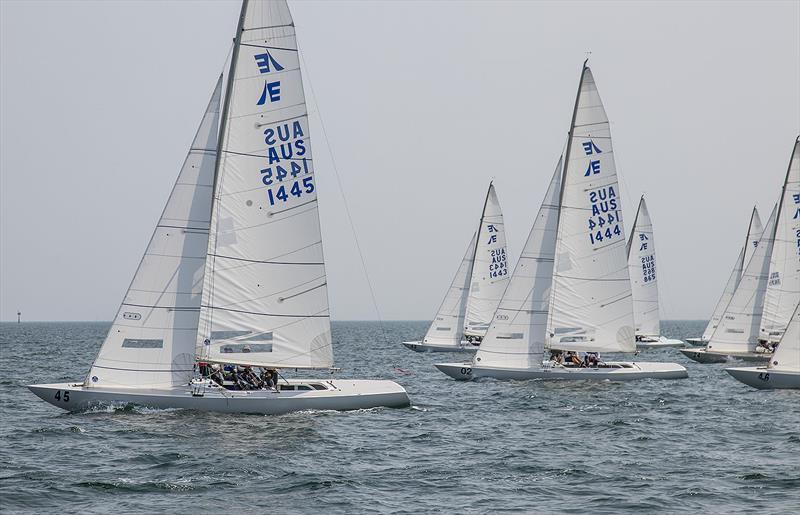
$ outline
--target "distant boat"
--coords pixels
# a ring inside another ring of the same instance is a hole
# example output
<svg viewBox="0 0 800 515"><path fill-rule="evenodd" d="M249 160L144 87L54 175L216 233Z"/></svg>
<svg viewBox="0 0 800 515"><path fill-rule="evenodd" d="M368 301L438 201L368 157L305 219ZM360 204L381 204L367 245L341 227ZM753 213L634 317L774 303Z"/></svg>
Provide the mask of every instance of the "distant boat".
<svg viewBox="0 0 800 515"><path fill-rule="evenodd" d="M660 334L660 316L654 231L651 218L643 195L639 203L630 238L627 245L628 262L631 284L634 313L636 346L641 349L675 347L684 347L684 342L677 339L669 339Z"/></svg>
<svg viewBox="0 0 800 515"><path fill-rule="evenodd" d="M505 230L502 213L494 186L490 182L478 228L470 243L458 269L434 319L422 341L402 342L405 347L418 352L444 352L475 351L484 337L510 277L508 265Z"/></svg>
<svg viewBox="0 0 800 515"><path fill-rule="evenodd" d="M566 153L553 175L518 263L489 330L474 358L468 362L435 364L439 370L458 381L488 377L510 379L628 380L647 378L675 379L687 377L686 368L674 363L617 362L589 359L589 353L610 352L634 352L636 348L631 289L618 183L612 149L609 124L590 69L584 62L572 119ZM586 351L585 366L543 358L548 348L552 354Z"/></svg>
<svg viewBox="0 0 800 515"><path fill-rule="evenodd" d="M796 138L779 201L770 217L738 285L718 325L704 349L680 349L688 357L702 363L723 361L730 357L747 361L768 362L772 353L771 348L780 341L796 306L800 299L800 214L800 138Z"/></svg>
<svg viewBox="0 0 800 515"><path fill-rule="evenodd" d="M293 21L285 0L244 0L240 13L219 129L222 76L217 85L166 206L114 322L84 382L31 385L29 389L45 401L72 412L100 404L132 404L160 408L187 408L196 410L272 414L311 409L338 410L409 405L408 395L400 385L388 380L287 379L253 388L224 379L217 366L242 367L245 375L260 367L268 378L281 369L332 369L333 361L327 283L317 203L317 184L308 133L309 127Z"/></svg>
<svg viewBox="0 0 800 515"><path fill-rule="evenodd" d="M724 288L723 292L716 305L712 315L701 337L699 338L687 338L686 341L692 345L697 346L705 346L708 342L721 319L727 306L740 282L744 269L758 245L760 236L763 232L763 226L757 209L755 206L752 211L744 246L741 249Z"/></svg>
<svg viewBox="0 0 800 515"><path fill-rule="evenodd" d="M796 307L788 326L783 334L777 349L771 358L766 367L745 367L725 368L727 372L736 379L750 386L761 389L800 389L800 302Z"/></svg>

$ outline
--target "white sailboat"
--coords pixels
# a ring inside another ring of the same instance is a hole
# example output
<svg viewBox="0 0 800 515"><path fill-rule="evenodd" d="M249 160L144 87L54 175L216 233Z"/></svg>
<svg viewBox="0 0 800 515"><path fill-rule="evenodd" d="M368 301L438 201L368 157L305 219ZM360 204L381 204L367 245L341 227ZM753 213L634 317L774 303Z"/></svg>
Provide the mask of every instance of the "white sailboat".
<svg viewBox="0 0 800 515"><path fill-rule="evenodd" d="M750 386L761 389L800 389L800 302L796 307L789 324L782 336L778 347L766 367L737 367L724 369L734 378Z"/></svg>
<svg viewBox="0 0 800 515"><path fill-rule="evenodd" d="M796 304L800 301L800 191L800 137L794 144L780 198L749 262L746 267L741 280L718 326L704 349L681 349L684 354L698 362L721 362L731 357L748 361L768 362L770 358L772 346L780 340L788 324Z"/></svg>
<svg viewBox="0 0 800 515"><path fill-rule="evenodd" d="M711 317L701 337L697 338L687 338L686 342L694 346L705 346L708 342L719 323L727 306L731 299L740 281L746 265L749 261L758 245L760 236L763 232L763 226L757 209L755 206L752 211L744 246L742 247L727 281L724 290L715 307Z"/></svg>
<svg viewBox="0 0 800 515"><path fill-rule="evenodd" d="M84 382L31 385L29 389L45 401L71 412L106 403L136 404L150 407L275 414L311 409L350 409L409 405L408 395L400 385L388 380L280 379L277 385L239 389L198 374L198 363L250 367L269 369L332 369L333 363L328 298L309 131L294 25L285 0L245 0L241 9L221 116L219 110L222 86L220 78L193 143L147 249L100 352Z"/></svg>
<svg viewBox="0 0 800 515"><path fill-rule="evenodd" d="M494 186L490 182L478 228L470 243L447 293L423 340L403 342L405 347L418 352L442 352L475 351L484 337L510 277L507 262L506 238L502 212Z"/></svg>
<svg viewBox="0 0 800 515"><path fill-rule="evenodd" d="M635 352L633 308L618 183L612 149L609 124L590 69L584 64L572 118L564 165L558 164L520 259L485 339L471 362L435 364L439 370L458 381L486 377L518 379L628 380L646 378L687 378L686 368L673 363L599 362L582 366L544 359L544 351Z"/></svg>
<svg viewBox="0 0 800 515"><path fill-rule="evenodd" d="M657 273L654 232L651 218L643 195L639 203L631 234L627 244L628 260L634 312L636 346L640 349L646 349L684 346L684 342L677 339L670 339L661 335L660 328L659 296L657 282Z"/></svg>

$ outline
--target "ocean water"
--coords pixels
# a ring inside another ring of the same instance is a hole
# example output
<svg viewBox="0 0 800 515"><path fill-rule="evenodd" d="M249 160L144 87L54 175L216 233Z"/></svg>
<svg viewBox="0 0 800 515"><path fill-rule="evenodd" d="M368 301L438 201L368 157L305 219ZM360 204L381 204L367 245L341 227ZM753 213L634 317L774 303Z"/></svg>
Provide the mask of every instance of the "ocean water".
<svg viewBox="0 0 800 515"><path fill-rule="evenodd" d="M308 412L272 417L126 408L68 414L38 399L23 387L28 383L82 380L109 326L103 323L40 323L0 324L0 512L322 513L389 512L395 513L520 511L533 512L621 512L800 513L800 391L757 391L735 381L723 371L724 365L698 365L671 349L647 352L639 360L680 362L689 369L690 379L674 381L589 382L454 382L433 368L434 360L452 361L456 354L417 354L400 347L399 341L419 338L426 330L426 322L388 322L382 327L373 322L334 322L335 354L341 377L386 378L398 381L408 390L413 406L405 409L377 409L352 412ZM700 334L704 322L664 322L664 335L683 338Z"/></svg>

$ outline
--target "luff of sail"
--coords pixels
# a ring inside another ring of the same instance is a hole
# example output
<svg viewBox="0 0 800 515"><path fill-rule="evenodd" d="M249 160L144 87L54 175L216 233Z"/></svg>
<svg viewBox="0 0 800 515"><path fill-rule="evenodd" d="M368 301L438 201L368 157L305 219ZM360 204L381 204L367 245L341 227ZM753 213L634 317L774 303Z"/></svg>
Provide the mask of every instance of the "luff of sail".
<svg viewBox="0 0 800 515"><path fill-rule="evenodd" d="M660 336L660 331L659 299L658 294L655 248L655 242L652 223L644 197L641 196L628 246L628 260L634 311L635 334L643 336Z"/></svg>
<svg viewBox="0 0 800 515"><path fill-rule="evenodd" d="M222 118L212 218L197 353L206 360L284 368L325 368L333 365L327 286L308 121L293 20L285 1L244 1L235 43L225 105Z"/></svg>
<svg viewBox="0 0 800 515"><path fill-rule="evenodd" d="M85 382L85 386L148 388L169 387L187 383L192 377L195 358L195 343L201 299L202 280L209 231L222 76L220 77L166 205L114 321Z"/></svg>
<svg viewBox="0 0 800 515"><path fill-rule="evenodd" d="M757 346L767 280L769 264L776 221L777 205L772 211L755 252L746 267L739 284L724 313L719 324L707 344L707 348L716 352L730 353L753 352Z"/></svg>
<svg viewBox="0 0 800 515"><path fill-rule="evenodd" d="M530 368L541 364L547 327L547 319L554 260L558 214L558 202L561 187L562 163L560 158L557 166L519 259L515 267L491 325L472 362L477 365L507 368Z"/></svg>
<svg viewBox="0 0 800 515"><path fill-rule="evenodd" d="M771 342L779 342L797 304L800 300L800 137L795 142L786 175L779 204L775 234L770 261L769 276L765 297L760 339Z"/></svg>
<svg viewBox="0 0 800 515"><path fill-rule="evenodd" d="M776 351L772 357L768 366L770 368L777 368L798 371L800 371L800 303L797 304Z"/></svg>
<svg viewBox="0 0 800 515"><path fill-rule="evenodd" d="M477 234L476 246L471 278L471 282L466 311L465 335L483 337L489 326L508 282L509 273L505 231L502 212L494 186L490 184L487 194Z"/></svg>
<svg viewBox="0 0 800 515"><path fill-rule="evenodd" d="M559 217L553 285L550 305L547 348L567 350L609 352L635 352L633 310L624 229L622 221L620 196L611 140L610 126L590 69L584 64L574 110L566 152Z"/></svg>
<svg viewBox="0 0 800 515"><path fill-rule="evenodd" d="M461 343L463 331L466 306L469 290L477 234L474 234L463 257L460 265L442 302L432 323L423 339L423 343L458 347Z"/></svg>
<svg viewBox="0 0 800 515"><path fill-rule="evenodd" d="M722 294L716 305L711 317L702 335L702 340L706 342L709 341L717 327L740 281L746 265L757 247L763 230L763 226L758 212L755 206L752 211L744 246L741 249L726 284Z"/></svg>

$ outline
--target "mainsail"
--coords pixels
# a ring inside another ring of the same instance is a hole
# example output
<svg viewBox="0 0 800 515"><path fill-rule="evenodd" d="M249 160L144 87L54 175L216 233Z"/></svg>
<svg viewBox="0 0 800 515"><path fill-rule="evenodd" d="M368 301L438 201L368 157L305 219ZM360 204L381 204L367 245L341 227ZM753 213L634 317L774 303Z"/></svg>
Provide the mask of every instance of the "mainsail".
<svg viewBox="0 0 800 515"><path fill-rule="evenodd" d="M800 299L800 137L795 143L784 183L778 208L777 221L769 268L769 277L765 296L760 338L772 342L779 342Z"/></svg>
<svg viewBox="0 0 800 515"><path fill-rule="evenodd" d="M458 269L433 321L424 338L423 343L456 346L460 346L464 327L464 320L475 251L476 234L474 234Z"/></svg>
<svg viewBox="0 0 800 515"><path fill-rule="evenodd" d="M746 265L749 261L753 253L758 246L759 240L763 232L763 228L757 208L755 206L752 211L745 244L740 251L734 266L730 274L722 295L718 301L702 336L703 341L709 341L717 327L740 281Z"/></svg>
<svg viewBox="0 0 800 515"><path fill-rule="evenodd" d="M524 247L490 327L474 359L476 365L511 368L530 368L541 363L547 327L547 317L553 273L558 212L558 203L561 189L562 163L560 159Z"/></svg>
<svg viewBox="0 0 800 515"><path fill-rule="evenodd" d="M777 205L772 211L758 244L757 248L745 269L738 286L726 308L720 322L711 337L707 345L707 349L719 352L752 352L756 349L763 309L764 296L766 290L769 264L776 221Z"/></svg>
<svg viewBox="0 0 800 515"><path fill-rule="evenodd" d="M654 233L651 220L644 197L641 196L630 239L628 243L628 261L631 284L634 312L635 330L636 336L660 336L659 300L658 293Z"/></svg>
<svg viewBox="0 0 800 515"><path fill-rule="evenodd" d="M466 324L464 335L484 337L508 282L509 273L505 231L502 212L493 184L490 184L487 194L478 230L466 314Z"/></svg>
<svg viewBox="0 0 800 515"><path fill-rule="evenodd" d="M147 248L106 338L85 382L85 386L156 388L186 384L192 377L195 358L195 343L201 299L202 277L209 231L221 87L220 76L193 142Z"/></svg>
<svg viewBox="0 0 800 515"><path fill-rule="evenodd" d="M780 368L800 371L800 303L797 304L778 347L771 359L768 366L771 368Z"/></svg>
<svg viewBox="0 0 800 515"><path fill-rule="evenodd" d="M635 352L633 309L618 181L613 154L609 123L590 69L584 64L571 124L565 159L555 255L554 276L550 305L547 348L582 351Z"/></svg>
<svg viewBox="0 0 800 515"><path fill-rule="evenodd" d="M327 286L306 104L304 96L294 25L286 1L244 1L237 31L221 124L211 224L200 321L197 339L198 354L204 360L285 368L325 368L333 365Z"/></svg>

